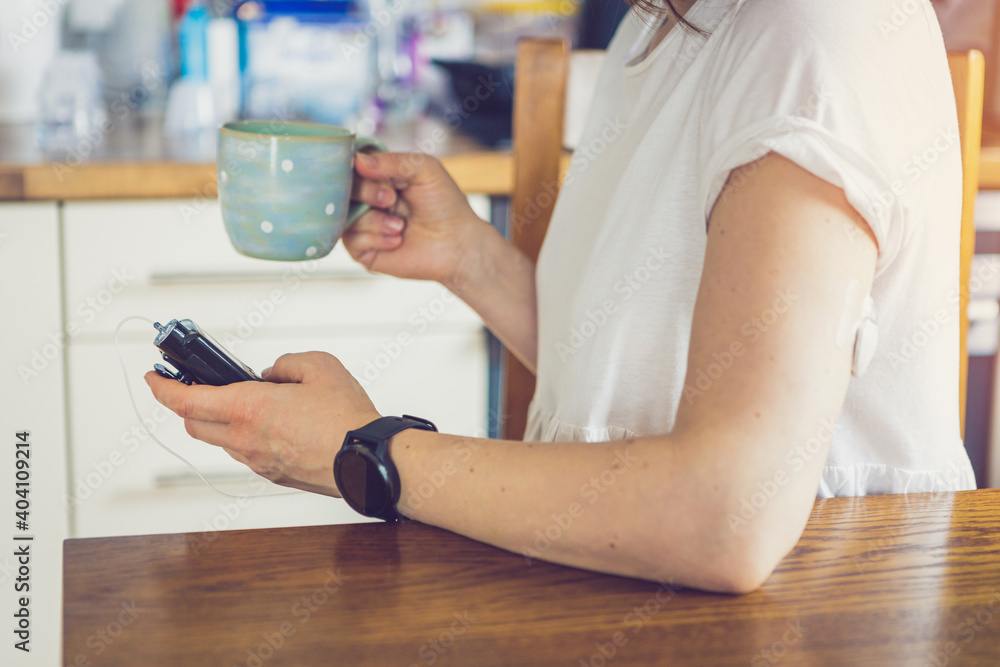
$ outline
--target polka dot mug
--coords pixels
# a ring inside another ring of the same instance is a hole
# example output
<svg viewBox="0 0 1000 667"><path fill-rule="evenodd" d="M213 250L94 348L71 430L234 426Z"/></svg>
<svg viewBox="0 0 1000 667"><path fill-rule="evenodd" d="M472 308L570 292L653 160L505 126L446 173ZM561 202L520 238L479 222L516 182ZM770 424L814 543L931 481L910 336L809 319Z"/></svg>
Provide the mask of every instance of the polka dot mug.
<svg viewBox="0 0 1000 667"><path fill-rule="evenodd" d="M353 176L353 158L356 151L385 151L385 146L379 140L356 136L350 130L332 126L300 122L251 120L227 123L220 128L218 159L218 192L224 223L231 242L237 251L250 257L283 261L295 261L321 258L332 250L345 228L368 210L368 205L350 201Z"/></svg>

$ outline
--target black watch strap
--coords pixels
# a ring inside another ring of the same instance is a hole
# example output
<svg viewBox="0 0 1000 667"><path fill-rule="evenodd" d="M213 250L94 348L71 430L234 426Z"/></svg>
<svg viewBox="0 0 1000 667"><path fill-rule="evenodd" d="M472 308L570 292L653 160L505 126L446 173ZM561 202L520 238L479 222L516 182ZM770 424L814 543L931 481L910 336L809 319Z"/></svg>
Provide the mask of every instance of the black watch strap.
<svg viewBox="0 0 1000 667"><path fill-rule="evenodd" d="M389 416L380 418L373 421L361 428L347 433L347 442L354 436L354 441L377 442L387 441L393 436L400 432L409 428L416 428L422 430L437 431L436 426L428 420L404 414L402 417Z"/></svg>
<svg viewBox="0 0 1000 667"><path fill-rule="evenodd" d="M343 447L351 445L363 445L378 459L389 477L387 492L391 494L389 507L377 517L387 521L399 521L408 519L395 509L399 500L400 482L397 470L389 455L389 445L392 437L402 431L411 428L436 432L437 428L431 421L410 415L403 415L402 417L388 416L377 419L359 429L350 431L346 434Z"/></svg>

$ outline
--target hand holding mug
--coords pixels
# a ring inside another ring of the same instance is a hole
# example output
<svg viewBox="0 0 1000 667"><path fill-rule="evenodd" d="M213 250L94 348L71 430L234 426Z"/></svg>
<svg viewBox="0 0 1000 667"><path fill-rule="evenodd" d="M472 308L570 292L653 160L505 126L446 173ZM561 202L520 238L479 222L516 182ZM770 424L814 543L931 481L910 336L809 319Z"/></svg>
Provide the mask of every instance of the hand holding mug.
<svg viewBox="0 0 1000 667"><path fill-rule="evenodd" d="M363 215L343 233L343 241L351 256L370 270L402 278L433 280L450 285L463 260L475 255L469 252L480 234L488 233L492 228L475 214L466 197L438 160L426 154L382 152L359 156L355 163L356 176L353 187L353 199L371 206L371 210Z"/></svg>

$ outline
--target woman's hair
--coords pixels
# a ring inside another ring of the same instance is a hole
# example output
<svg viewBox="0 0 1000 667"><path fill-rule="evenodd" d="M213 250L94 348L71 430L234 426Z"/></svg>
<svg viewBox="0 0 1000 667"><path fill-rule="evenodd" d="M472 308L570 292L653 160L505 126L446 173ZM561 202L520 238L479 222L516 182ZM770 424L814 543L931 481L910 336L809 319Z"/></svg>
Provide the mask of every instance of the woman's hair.
<svg viewBox="0 0 1000 667"><path fill-rule="evenodd" d="M634 6L653 17L661 19L668 13L673 14L684 28L692 30L702 35L707 36L707 32L691 23L680 14L674 6L672 0L661 0L666 6L661 5L659 0L625 0L627 4Z"/></svg>

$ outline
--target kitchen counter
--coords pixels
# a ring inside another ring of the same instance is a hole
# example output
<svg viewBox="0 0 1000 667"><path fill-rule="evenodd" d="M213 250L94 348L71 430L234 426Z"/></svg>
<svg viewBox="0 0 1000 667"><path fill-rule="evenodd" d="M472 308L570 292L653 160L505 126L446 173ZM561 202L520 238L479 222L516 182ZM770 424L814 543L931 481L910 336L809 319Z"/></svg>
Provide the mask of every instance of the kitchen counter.
<svg viewBox="0 0 1000 667"><path fill-rule="evenodd" d="M0 201L34 201L59 200L216 197L216 166L210 162L183 160L171 154L169 141L163 137L158 119L136 121L119 127L83 146L88 156L82 159L79 154L46 155L35 146L33 126L27 125L0 125ZM443 124L426 118L414 124L380 133L379 137L394 151L411 151L422 147L440 158L464 192L491 195L508 195L512 188L512 160L509 152L487 149L460 135L449 132Z"/></svg>
<svg viewBox="0 0 1000 667"><path fill-rule="evenodd" d="M14 165L0 163L0 201L17 201L205 197L217 196L215 164L149 161L145 162L91 162L70 169L58 163L48 164ZM468 193L502 195L511 192L513 163L510 154L505 152L475 151L440 157L442 162L462 190Z"/></svg>
<svg viewBox="0 0 1000 667"><path fill-rule="evenodd" d="M211 163L177 160L169 155L169 146L156 121L139 121L103 136L92 156L82 162L72 157L46 156L35 147L33 126L0 125L0 201L35 201L105 199L216 197L215 166ZM395 151L417 150L418 142L429 145L465 192L492 195L509 195L513 186L513 162L510 152L489 149L461 136L448 132L443 125L424 119L418 127L404 127L380 136ZM980 175L980 190L1000 190L1000 129L984 131ZM563 172L568 166L568 155L563 162ZM433 141L442 134L446 135L444 141Z"/></svg>

